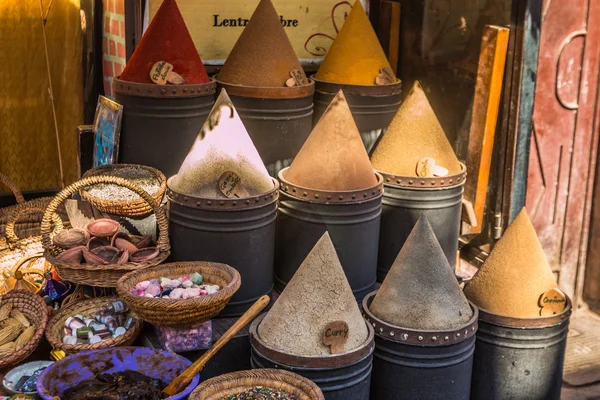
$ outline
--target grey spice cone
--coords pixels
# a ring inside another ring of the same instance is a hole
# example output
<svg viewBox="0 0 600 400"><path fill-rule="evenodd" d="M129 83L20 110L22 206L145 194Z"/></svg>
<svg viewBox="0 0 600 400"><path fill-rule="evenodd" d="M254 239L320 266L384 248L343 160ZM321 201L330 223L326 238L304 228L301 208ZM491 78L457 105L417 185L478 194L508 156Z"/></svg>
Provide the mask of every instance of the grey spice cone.
<svg viewBox="0 0 600 400"><path fill-rule="evenodd" d="M395 326L412 329L427 330L439 330L454 329L467 323L473 315L469 304L459 285L427 218L423 215L416 224L396 259L370 306L371 312L380 319Z"/></svg>

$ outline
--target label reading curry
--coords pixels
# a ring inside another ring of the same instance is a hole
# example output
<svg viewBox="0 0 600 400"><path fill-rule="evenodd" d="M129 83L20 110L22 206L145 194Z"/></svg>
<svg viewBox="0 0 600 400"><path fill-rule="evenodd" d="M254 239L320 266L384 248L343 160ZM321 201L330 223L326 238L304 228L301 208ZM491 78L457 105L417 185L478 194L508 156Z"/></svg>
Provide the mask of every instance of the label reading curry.
<svg viewBox="0 0 600 400"><path fill-rule="evenodd" d="M555 315L561 312L565 309L567 304L566 300L566 296L559 288L554 288L547 291L541 295L538 301L538 305L540 309L539 315L543 317Z"/></svg>
<svg viewBox="0 0 600 400"><path fill-rule="evenodd" d="M228 198L238 197L248 197L248 193L246 191L242 186L241 178L234 172L230 171L226 171L226 172L222 174L219 180L219 189L223 195L224 195Z"/></svg>
<svg viewBox="0 0 600 400"><path fill-rule="evenodd" d="M349 329L348 324L344 321L334 321L327 324L323 330L322 339L323 344L330 347L331 354L340 354L344 352L344 346L348 339Z"/></svg>

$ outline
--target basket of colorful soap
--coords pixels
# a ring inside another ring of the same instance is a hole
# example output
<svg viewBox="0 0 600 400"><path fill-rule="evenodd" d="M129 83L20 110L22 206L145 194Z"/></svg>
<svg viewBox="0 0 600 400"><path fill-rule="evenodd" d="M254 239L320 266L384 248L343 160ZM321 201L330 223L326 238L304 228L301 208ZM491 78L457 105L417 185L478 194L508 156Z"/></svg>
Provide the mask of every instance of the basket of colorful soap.
<svg viewBox="0 0 600 400"><path fill-rule="evenodd" d="M191 400L214 400L229 399L233 400L254 399L306 400L324 400L324 396L320 388L313 382L295 373L277 369L257 369L246 371L240 371L226 374L204 381L193 391L189 398Z"/></svg>
<svg viewBox="0 0 600 400"><path fill-rule="evenodd" d="M210 262L178 262L165 264L130 273L122 277L117 286L117 291L120 297L125 301L129 308L135 311L141 319L157 326L192 326L208 320L219 313L227 304L235 292L239 289L241 282L240 273L229 265Z"/></svg>
<svg viewBox="0 0 600 400"><path fill-rule="evenodd" d="M61 350L68 354L76 353L87 350L102 349L111 347L131 345L137 337L141 331L143 324L135 312L129 310L124 302L117 297L111 296L109 297L101 297L84 300L69 304L61 309L49 322L46 332L46 338L53 348Z"/></svg>
<svg viewBox="0 0 600 400"><path fill-rule="evenodd" d="M40 342L48 323L48 310L44 302L41 297L26 290L13 290L0 298L0 368L2 368L19 363L30 355L36 349Z"/></svg>
<svg viewBox="0 0 600 400"><path fill-rule="evenodd" d="M138 195L118 185L112 184L99 184L90 187L82 188L80 192L81 196L99 210L111 214L133 217L146 215L152 212L151 206ZM166 177L162 172L149 166L129 164L112 164L94 168L86 172L83 177L98 176L114 176L128 180L144 190L159 204L161 203L166 189Z"/></svg>
<svg viewBox="0 0 600 400"><path fill-rule="evenodd" d="M133 183L121 178L109 176L92 176L78 181L59 192L46 209L42 223L42 242L45 251L44 256L55 267L62 279L78 284L103 287L115 287L119 279L127 273L160 264L170 255L167 217L162 207L145 191ZM59 232L51 240L50 233L51 218L59 205L79 190L91 187L98 184L110 184L122 187L135 193L150 205L155 214L159 232L156 244L149 238L135 238L125 234L118 222L110 219L101 219L88 223L86 231L74 229Z"/></svg>

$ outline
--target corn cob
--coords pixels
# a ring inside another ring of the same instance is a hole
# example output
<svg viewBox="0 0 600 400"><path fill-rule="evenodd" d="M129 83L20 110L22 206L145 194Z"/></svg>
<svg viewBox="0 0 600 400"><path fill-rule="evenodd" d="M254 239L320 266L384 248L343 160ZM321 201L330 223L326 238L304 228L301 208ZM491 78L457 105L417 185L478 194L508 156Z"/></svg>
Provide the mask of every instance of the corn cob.
<svg viewBox="0 0 600 400"><path fill-rule="evenodd" d="M1 346L0 347L0 352L7 351L15 351L16 349L16 343L14 342L9 342Z"/></svg>
<svg viewBox="0 0 600 400"><path fill-rule="evenodd" d="M12 310L12 306L10 303L6 303L1 306L0 307L0 321L4 321L5 320L9 317L10 313Z"/></svg>
<svg viewBox="0 0 600 400"><path fill-rule="evenodd" d="M15 319L20 322L23 327L26 328L30 327L30 323L23 313L21 312L17 309L12 309L10 313L10 317Z"/></svg>
<svg viewBox="0 0 600 400"><path fill-rule="evenodd" d="M0 331L0 346L12 341L16 339L20 335L21 329L11 324L9 324L1 330Z"/></svg>
<svg viewBox="0 0 600 400"><path fill-rule="evenodd" d="M35 330L33 326L29 326L28 328L23 331L24 332L20 334L16 340L16 349L17 351L21 349L33 338Z"/></svg>

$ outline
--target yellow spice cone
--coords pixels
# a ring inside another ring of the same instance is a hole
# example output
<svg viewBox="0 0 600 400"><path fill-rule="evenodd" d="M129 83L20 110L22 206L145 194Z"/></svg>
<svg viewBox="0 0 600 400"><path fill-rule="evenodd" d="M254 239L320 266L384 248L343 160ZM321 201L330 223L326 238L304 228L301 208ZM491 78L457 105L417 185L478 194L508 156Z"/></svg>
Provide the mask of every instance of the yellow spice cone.
<svg viewBox="0 0 600 400"><path fill-rule="evenodd" d="M372 302L370 309L375 316L388 323L405 328L425 330L446 330L455 329L465 325L471 318L473 314L468 302L459 286L453 271L426 217L422 216L417 222Z"/></svg>
<svg viewBox="0 0 600 400"><path fill-rule="evenodd" d="M519 318L531 318L540 317L540 308L538 304L541 295L550 289L557 288L557 284L527 212L524 208L515 219L498 242L485 262L473 278L465 287L464 291L468 299L484 310L504 316Z"/></svg>
<svg viewBox="0 0 600 400"><path fill-rule="evenodd" d="M252 16L225 62L221 71L218 75L218 80L227 83L249 86L268 87L285 87L293 69L298 69L306 81L306 76L295 52L281 24L279 15L270 0L261 0Z"/></svg>
<svg viewBox="0 0 600 400"><path fill-rule="evenodd" d="M316 79L328 82L358 85L374 85L376 77L383 66L392 69L380 44L376 34L359 0L357 0L331 47L328 51L315 77Z"/></svg>
<svg viewBox="0 0 600 400"><path fill-rule="evenodd" d="M258 328L258 336L268 345L274 349L299 356L322 356L330 354L330 349L322 343L322 332L328 323L341 320L346 322L349 328L348 338L343 352L351 351L361 346L368 337L368 331L342 267L333 244L327 231L307 256Z"/></svg>
<svg viewBox="0 0 600 400"><path fill-rule="evenodd" d="M221 198L225 197L219 189L219 181L222 174L228 171L235 172L241 179L241 185L250 196L261 194L273 189L273 183L252 141L226 91L223 89L178 173L172 180L171 188L180 193L206 198ZM240 197L248 197L241 194Z"/></svg>
<svg viewBox="0 0 600 400"><path fill-rule="evenodd" d="M461 172L461 167L452 147L429 102L419 82L415 82L386 131L375 146L371 154L371 161L374 169L390 174L402 176L417 176L416 168L419 161L426 157L435 159L436 164L448 170L448 175L454 175Z"/></svg>
<svg viewBox="0 0 600 400"><path fill-rule="evenodd" d="M312 189L338 191L360 190L375 186L377 181L359 132L341 89L328 107L293 161L289 168L285 173L284 178L293 184Z"/></svg>

